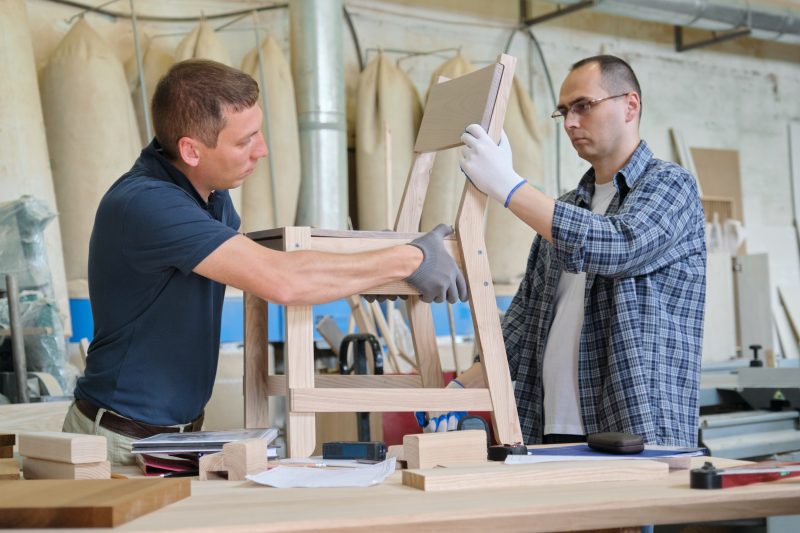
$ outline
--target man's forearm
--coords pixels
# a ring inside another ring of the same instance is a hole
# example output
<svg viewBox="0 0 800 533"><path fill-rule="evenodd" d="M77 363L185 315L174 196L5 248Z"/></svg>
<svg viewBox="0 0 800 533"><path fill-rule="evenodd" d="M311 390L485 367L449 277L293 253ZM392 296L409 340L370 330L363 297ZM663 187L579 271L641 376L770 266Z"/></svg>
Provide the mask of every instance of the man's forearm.
<svg viewBox="0 0 800 533"><path fill-rule="evenodd" d="M515 191L509 203L508 207L517 217L528 225L546 240L552 243L552 223L555 210L555 200L546 195L530 185L526 184Z"/></svg>
<svg viewBox="0 0 800 533"><path fill-rule="evenodd" d="M375 252L351 254L338 254L310 251L300 251L286 254L288 281L293 287L284 303L298 305L324 302L346 297L372 287L406 278L417 268L422 260L422 251L412 246L402 245Z"/></svg>

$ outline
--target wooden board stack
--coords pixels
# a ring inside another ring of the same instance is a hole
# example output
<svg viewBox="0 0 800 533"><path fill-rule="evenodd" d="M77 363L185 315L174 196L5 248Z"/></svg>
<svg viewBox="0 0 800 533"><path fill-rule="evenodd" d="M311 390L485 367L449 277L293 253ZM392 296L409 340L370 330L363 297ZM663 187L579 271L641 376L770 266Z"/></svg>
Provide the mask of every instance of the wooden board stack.
<svg viewBox="0 0 800 533"><path fill-rule="evenodd" d="M25 479L110 479L110 463L107 459L106 437L101 436L54 432L20 433L19 442L19 452L23 457L23 475Z"/></svg>
<svg viewBox="0 0 800 533"><path fill-rule="evenodd" d="M18 461L13 458L13 450L15 442L15 434L0 434L0 480L12 480L19 479L20 470Z"/></svg>

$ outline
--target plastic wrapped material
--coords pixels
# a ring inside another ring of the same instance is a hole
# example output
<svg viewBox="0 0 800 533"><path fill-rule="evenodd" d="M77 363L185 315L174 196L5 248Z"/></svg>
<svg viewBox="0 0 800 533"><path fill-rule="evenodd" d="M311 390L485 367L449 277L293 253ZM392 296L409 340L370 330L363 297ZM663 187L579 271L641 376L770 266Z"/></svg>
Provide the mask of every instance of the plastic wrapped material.
<svg viewBox="0 0 800 533"><path fill-rule="evenodd" d="M47 259L43 235L44 227L57 216L41 201L30 196L24 196L17 200L0 204L0 289L6 293L5 277L8 273L14 276L20 289L20 312L25 344L28 371L46 372L54 376L66 392L74 387L75 371L65 368L66 344L61 317L53 297L52 281ZM0 300L0 329L10 329L8 301L5 297ZM9 348L3 350L4 338L0 336L0 367L10 367L11 356Z"/></svg>
<svg viewBox="0 0 800 533"><path fill-rule="evenodd" d="M53 294L50 271L48 266L43 236L43 230L56 215L42 202L35 198L26 195L17 200L0 203L0 275L0 288L5 293L5 274L13 274L21 290L38 290L51 299Z"/></svg>
<svg viewBox="0 0 800 533"><path fill-rule="evenodd" d="M73 368L68 368L65 361L66 353L66 341L57 307L52 299L44 297L42 293L37 291L23 291L20 296L20 307L21 323L24 333L24 341L27 369L31 372L45 372L55 377L66 394L70 394L74 388L76 373ZM0 328L8 330L10 324L7 297L0 300ZM0 360L11 359L10 349L7 355L0 345Z"/></svg>

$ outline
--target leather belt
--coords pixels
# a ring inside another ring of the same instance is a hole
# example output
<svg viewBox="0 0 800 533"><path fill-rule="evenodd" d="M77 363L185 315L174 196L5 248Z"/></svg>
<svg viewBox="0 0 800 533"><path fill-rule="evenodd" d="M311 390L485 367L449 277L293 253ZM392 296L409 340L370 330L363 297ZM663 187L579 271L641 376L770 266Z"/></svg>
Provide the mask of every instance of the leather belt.
<svg viewBox="0 0 800 533"><path fill-rule="evenodd" d="M100 426L117 433L136 439L143 439L157 434L164 433L180 432L182 428L184 432L188 432L201 431L204 415L203 413L195 420L183 426L160 426L145 423L126 418L109 411L105 411L102 415L99 422ZM76 399L75 403L79 411L90 419L94 421L99 410L99 408L90 402L82 399Z"/></svg>

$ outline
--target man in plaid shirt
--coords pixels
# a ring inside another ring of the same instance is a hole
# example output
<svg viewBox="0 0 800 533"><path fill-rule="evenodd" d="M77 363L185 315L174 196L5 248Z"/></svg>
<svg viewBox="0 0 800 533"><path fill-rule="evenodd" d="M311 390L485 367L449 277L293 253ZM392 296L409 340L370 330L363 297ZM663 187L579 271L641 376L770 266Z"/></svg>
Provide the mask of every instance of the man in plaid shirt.
<svg viewBox="0 0 800 533"><path fill-rule="evenodd" d="M642 435L648 443L676 446L696 446L698 423L698 396L705 294L705 221L694 177L678 165L656 159L640 136L641 89L629 64L614 56L595 56L576 63L562 85L558 107L552 116L561 122L579 156L593 165L574 190L555 201L532 187L512 169L512 153L504 134L498 147L478 124L466 128L461 168L478 188L506 206L538 233L530 252L526 275L506 314L502 329L525 443L581 442L591 432L620 431ZM477 363L450 386L475 386L483 380ZM446 430L446 420L426 430Z"/></svg>

